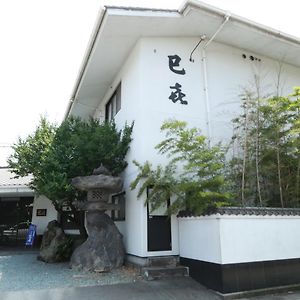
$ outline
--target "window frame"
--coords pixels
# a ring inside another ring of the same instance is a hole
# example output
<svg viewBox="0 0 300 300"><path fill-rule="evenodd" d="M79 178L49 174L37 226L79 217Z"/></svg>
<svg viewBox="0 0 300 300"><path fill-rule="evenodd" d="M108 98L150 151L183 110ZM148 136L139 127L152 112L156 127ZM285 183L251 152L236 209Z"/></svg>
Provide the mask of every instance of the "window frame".
<svg viewBox="0 0 300 300"><path fill-rule="evenodd" d="M117 86L111 97L110 97L108 101L105 105L105 121L112 121L113 119L121 109L121 81Z"/></svg>
<svg viewBox="0 0 300 300"><path fill-rule="evenodd" d="M114 204L118 204L120 205L120 209L118 210L111 210L111 219L114 221L124 221L126 220L125 203L126 199L125 198L125 192L122 192L111 196L111 203Z"/></svg>

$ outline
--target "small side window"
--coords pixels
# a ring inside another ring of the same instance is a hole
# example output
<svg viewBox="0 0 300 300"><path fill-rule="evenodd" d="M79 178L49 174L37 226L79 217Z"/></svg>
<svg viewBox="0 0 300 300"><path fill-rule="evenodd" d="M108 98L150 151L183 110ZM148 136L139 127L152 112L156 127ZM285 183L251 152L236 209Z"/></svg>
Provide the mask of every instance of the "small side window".
<svg viewBox="0 0 300 300"><path fill-rule="evenodd" d="M118 112L120 111L121 107L121 83L120 83L111 97L107 103L105 109L105 120L107 121L111 121Z"/></svg>
<svg viewBox="0 0 300 300"><path fill-rule="evenodd" d="M123 193L115 195L112 196L111 202L114 204L118 204L119 206L119 210L115 210L111 211L111 217L113 221L125 221L125 192L123 192Z"/></svg>

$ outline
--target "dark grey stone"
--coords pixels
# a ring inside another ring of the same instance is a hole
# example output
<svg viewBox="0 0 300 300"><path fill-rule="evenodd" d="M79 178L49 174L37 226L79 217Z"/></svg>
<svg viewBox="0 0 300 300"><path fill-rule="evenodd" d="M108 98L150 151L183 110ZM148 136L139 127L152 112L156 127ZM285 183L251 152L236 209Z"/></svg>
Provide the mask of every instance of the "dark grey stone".
<svg viewBox="0 0 300 300"><path fill-rule="evenodd" d="M188 267L182 266L178 266L168 267L165 266L161 267L145 267L141 268L141 273L144 279L147 280L151 280L163 278L174 277L178 277L189 276L189 271Z"/></svg>
<svg viewBox="0 0 300 300"><path fill-rule="evenodd" d="M79 190L84 191L86 191L98 189L102 189L106 190L111 193L116 193L121 191L123 186L122 179L119 177L115 177L107 175L101 174L99 175L93 175L81 177L76 177L72 179L72 185Z"/></svg>
<svg viewBox="0 0 300 300"><path fill-rule="evenodd" d="M93 175L101 175L99 174L107 175L111 175L111 172L101 164L100 167L97 168L93 170Z"/></svg>
<svg viewBox="0 0 300 300"><path fill-rule="evenodd" d="M48 223L47 228L43 236L39 255L38 259L48 263L58 262L65 261L67 258L64 251L63 252L64 246L68 243L68 239L63 231L59 223L55 220Z"/></svg>
<svg viewBox="0 0 300 300"><path fill-rule="evenodd" d="M124 261L124 254L125 254L122 240L122 236L114 223L108 215L99 211L92 211L86 213L87 227L88 233L89 235L87 240L75 250L71 258L71 262L70 263L72 268L89 271L101 272L105 272L122 266Z"/></svg>
<svg viewBox="0 0 300 300"><path fill-rule="evenodd" d="M95 210L103 211L108 210L118 210L120 206L117 204L108 203L97 201L76 201L72 203L80 210L92 211Z"/></svg>

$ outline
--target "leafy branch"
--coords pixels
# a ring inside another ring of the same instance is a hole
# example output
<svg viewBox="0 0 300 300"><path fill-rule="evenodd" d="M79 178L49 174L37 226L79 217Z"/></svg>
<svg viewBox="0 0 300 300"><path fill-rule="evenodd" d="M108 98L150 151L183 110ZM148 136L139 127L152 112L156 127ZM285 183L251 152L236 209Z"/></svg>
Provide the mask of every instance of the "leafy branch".
<svg viewBox="0 0 300 300"><path fill-rule="evenodd" d="M225 191L225 181L223 173L225 162L224 150L218 145L210 147L206 139L197 128L187 128L187 122L173 120L166 122L161 126L161 130L165 133L166 139L157 145L156 148L161 155L166 155L168 162L165 166L158 165L155 169L149 161L142 164L135 161L134 162L138 169L138 174L135 180L131 184L131 189L138 189L138 197L142 197L148 191L145 203L150 203L153 210L165 205L171 199L168 209L168 215L176 213L181 210L187 210L196 214L200 214L211 208L221 205L228 205L231 197L231 195Z"/></svg>

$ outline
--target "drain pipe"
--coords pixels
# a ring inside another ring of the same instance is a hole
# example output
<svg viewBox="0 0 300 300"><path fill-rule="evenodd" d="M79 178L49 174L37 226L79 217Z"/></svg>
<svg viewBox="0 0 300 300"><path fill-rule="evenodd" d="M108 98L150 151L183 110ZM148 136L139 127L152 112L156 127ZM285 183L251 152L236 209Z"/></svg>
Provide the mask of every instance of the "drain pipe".
<svg viewBox="0 0 300 300"><path fill-rule="evenodd" d="M231 15L232 14L228 13L224 16L224 19L222 23L215 33L213 35L205 44L202 49L202 57L203 73L204 88L205 97L206 113L207 133L209 146L210 144L212 135L211 130L210 110L209 97L208 85L207 72L207 61L206 50L209 45L215 38L229 20Z"/></svg>

